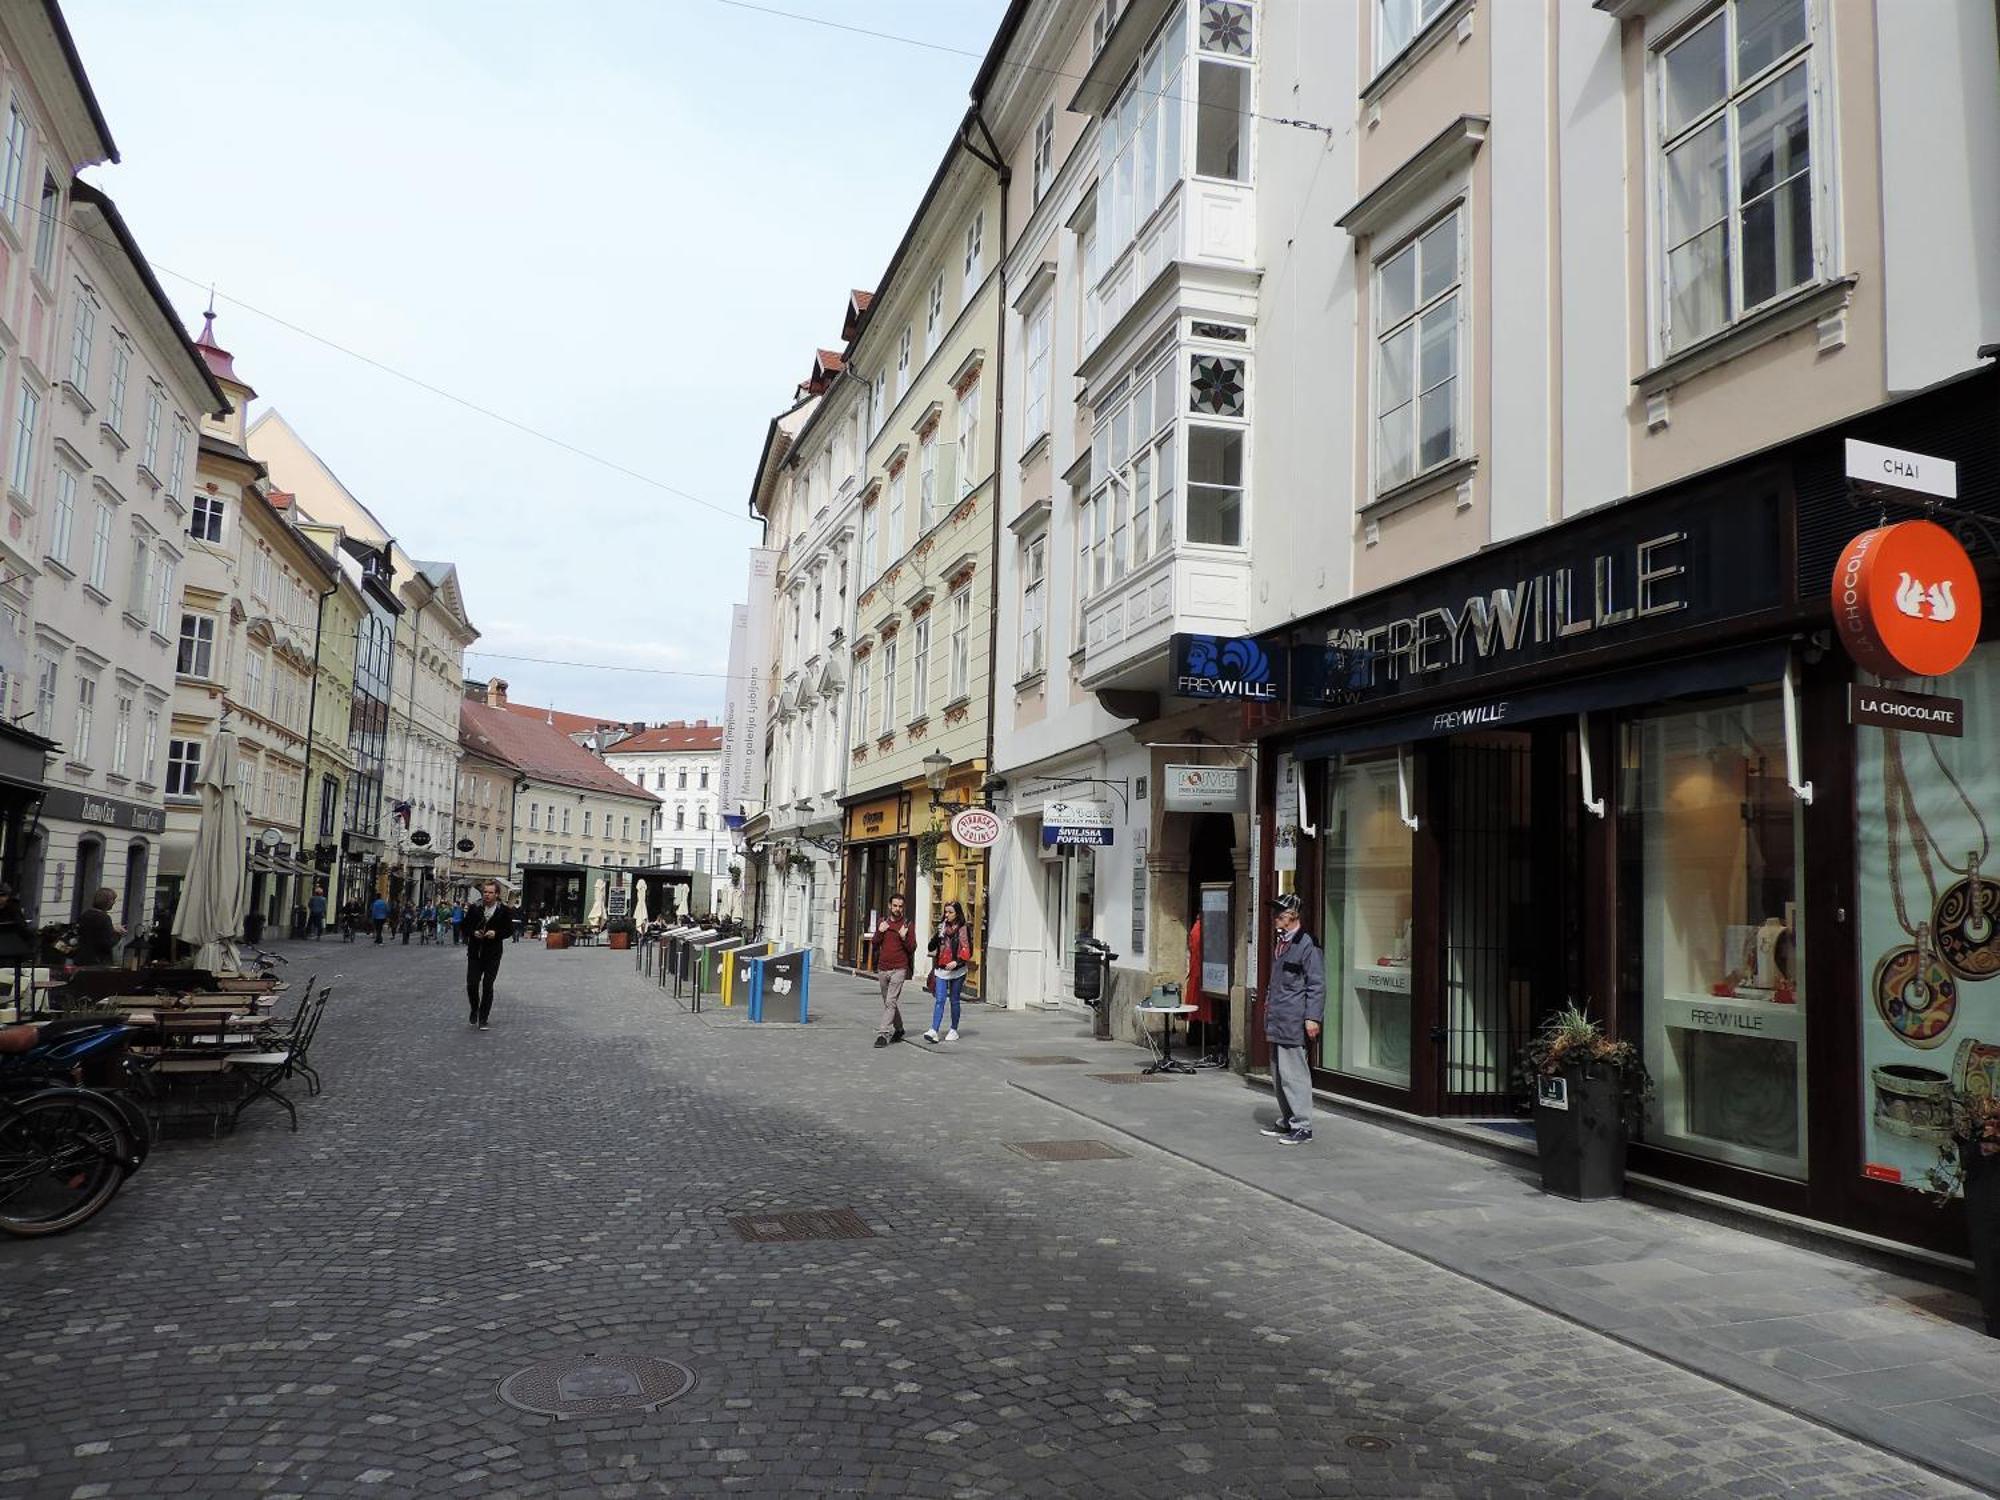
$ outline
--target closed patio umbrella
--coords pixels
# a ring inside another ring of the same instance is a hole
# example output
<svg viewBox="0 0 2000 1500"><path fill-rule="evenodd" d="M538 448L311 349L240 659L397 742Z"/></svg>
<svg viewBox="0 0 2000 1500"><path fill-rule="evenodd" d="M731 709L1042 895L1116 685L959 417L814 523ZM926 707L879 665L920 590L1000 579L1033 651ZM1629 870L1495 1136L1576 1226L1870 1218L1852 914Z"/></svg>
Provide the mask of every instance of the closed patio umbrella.
<svg viewBox="0 0 2000 1500"><path fill-rule="evenodd" d="M634 880L635 887L633 909L633 921L636 927L643 928L649 919L647 888L643 881Z"/></svg>
<svg viewBox="0 0 2000 1500"><path fill-rule="evenodd" d="M240 932L246 905L245 821L237 780L237 741L233 732L223 728L215 737L212 755L199 786L201 817L172 927L173 937L197 948L193 966L212 972L239 972L241 964L233 941Z"/></svg>
<svg viewBox="0 0 2000 1500"><path fill-rule="evenodd" d="M602 926L606 919L606 882L601 879L596 883L592 906L588 918L588 923L593 926Z"/></svg>

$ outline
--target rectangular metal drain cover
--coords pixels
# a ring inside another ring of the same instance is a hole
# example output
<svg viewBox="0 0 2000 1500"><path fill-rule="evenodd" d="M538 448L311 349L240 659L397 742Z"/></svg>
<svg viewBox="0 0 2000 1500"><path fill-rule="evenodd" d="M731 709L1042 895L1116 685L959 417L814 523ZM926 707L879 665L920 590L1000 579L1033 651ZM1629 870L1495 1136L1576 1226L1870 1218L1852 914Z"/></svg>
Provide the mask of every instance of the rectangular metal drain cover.
<svg viewBox="0 0 2000 1500"><path fill-rule="evenodd" d="M1066 1162L1096 1160L1128 1159L1130 1155L1100 1140L1084 1139L1003 1143L1007 1148L1033 1160L1048 1162Z"/></svg>
<svg viewBox="0 0 2000 1500"><path fill-rule="evenodd" d="M760 1243L773 1243L852 1239L875 1237L874 1232L854 1209L843 1208L830 1210L786 1211L763 1214L730 1216L729 1223L743 1240Z"/></svg>
<svg viewBox="0 0 2000 1500"><path fill-rule="evenodd" d="M1159 1075L1134 1072L1132 1073L1095 1073L1086 1075L1093 1079L1112 1084L1135 1084L1159 1081Z"/></svg>
<svg viewBox="0 0 2000 1500"><path fill-rule="evenodd" d="M1020 1064L1032 1066L1081 1065L1087 1060L1077 1057L1064 1055L1026 1055L1014 1057L1013 1061Z"/></svg>

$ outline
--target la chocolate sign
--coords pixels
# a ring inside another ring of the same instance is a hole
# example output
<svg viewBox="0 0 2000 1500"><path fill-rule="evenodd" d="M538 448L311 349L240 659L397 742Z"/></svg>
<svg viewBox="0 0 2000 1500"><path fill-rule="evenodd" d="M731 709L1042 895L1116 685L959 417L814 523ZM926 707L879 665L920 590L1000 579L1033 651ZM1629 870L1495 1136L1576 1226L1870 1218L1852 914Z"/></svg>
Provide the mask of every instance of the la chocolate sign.
<svg viewBox="0 0 2000 1500"><path fill-rule="evenodd" d="M1980 636L1983 603L1972 562L1955 536L1931 521L1913 520L1865 531L1848 542L1834 571L1831 602L1840 637L1850 656L1864 668L1884 678L1933 677L1951 673L1970 655Z"/></svg>

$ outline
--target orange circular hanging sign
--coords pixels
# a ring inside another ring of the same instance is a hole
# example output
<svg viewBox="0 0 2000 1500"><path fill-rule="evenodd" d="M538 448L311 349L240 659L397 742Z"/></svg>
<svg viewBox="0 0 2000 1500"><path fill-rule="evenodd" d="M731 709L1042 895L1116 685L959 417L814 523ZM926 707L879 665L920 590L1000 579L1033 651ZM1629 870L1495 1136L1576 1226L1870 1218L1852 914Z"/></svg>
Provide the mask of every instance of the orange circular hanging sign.
<svg viewBox="0 0 2000 1500"><path fill-rule="evenodd" d="M1941 677L1957 668L1972 653L1981 631L1982 601L1974 566L1962 545L1948 530L1930 521L1912 520L1870 530L1851 539L1842 554L1832 580L1832 604L1841 640L1856 663L1881 677Z"/></svg>

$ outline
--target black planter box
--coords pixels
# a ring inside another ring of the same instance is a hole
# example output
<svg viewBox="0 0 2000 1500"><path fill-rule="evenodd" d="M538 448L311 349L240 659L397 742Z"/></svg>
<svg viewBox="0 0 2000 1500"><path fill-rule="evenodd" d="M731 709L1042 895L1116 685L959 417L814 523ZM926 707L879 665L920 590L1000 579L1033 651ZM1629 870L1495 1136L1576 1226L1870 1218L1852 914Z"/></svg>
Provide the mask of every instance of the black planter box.
<svg viewBox="0 0 2000 1500"><path fill-rule="evenodd" d="M1967 1229L1979 1295L1984 1312L1987 1335L2000 1338L2000 1156L1982 1156L1974 1143L1961 1141L1958 1148L1965 1168L1964 1199Z"/></svg>
<svg viewBox="0 0 2000 1500"><path fill-rule="evenodd" d="M1544 1191L1573 1199L1588 1200L1622 1196L1626 1149L1618 1076L1612 1071L1572 1068L1552 1079L1537 1079L1536 1136Z"/></svg>

